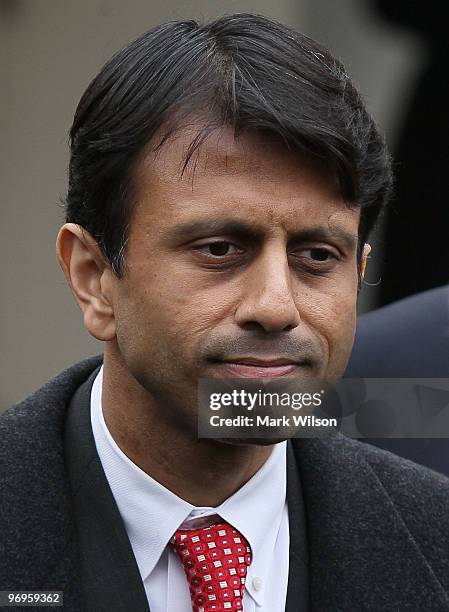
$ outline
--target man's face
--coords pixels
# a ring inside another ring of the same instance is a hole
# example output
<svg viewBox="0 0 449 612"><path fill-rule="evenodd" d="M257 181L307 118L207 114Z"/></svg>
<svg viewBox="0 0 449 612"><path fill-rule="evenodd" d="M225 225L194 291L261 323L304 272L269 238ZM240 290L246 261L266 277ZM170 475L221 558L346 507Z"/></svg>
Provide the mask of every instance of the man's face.
<svg viewBox="0 0 449 612"><path fill-rule="evenodd" d="M201 377L340 377L346 367L353 341L358 280L357 259L357 236L360 211L346 207L332 173L323 163L290 152L284 146L255 135L243 135L234 140L231 130L226 129L210 137L200 148L188 170L181 177L182 159L193 133L185 131L164 145L157 155L149 154L136 169L137 202L132 214L124 278L114 280L113 304L118 346L127 368L145 389L168 411L167 417L176 419L195 414L197 381Z"/></svg>

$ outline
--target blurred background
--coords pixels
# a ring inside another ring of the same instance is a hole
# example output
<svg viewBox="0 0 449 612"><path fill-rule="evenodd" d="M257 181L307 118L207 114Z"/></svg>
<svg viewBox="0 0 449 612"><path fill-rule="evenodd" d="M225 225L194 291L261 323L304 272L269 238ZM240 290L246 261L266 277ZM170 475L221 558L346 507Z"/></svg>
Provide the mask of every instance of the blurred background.
<svg viewBox="0 0 449 612"><path fill-rule="evenodd" d="M87 84L113 52L155 24L178 18L208 19L235 12L257 12L287 23L325 44L342 59L386 136L394 156L398 174L397 195L389 215L378 227L364 287L360 299L360 313L400 298L447 282L449 241L445 240L447 213L444 206L446 157L443 145L449 122L445 121L446 97L439 84L447 78L444 21L436 2L429 2L418 11L412 3L362 0L285 0L271 1L169 0L83 0L60 2L49 0L0 0L0 206L1 294L0 309L0 410L23 398L60 371L80 359L102 352L102 344L89 337L55 258L54 243L64 216L59 202L65 196L68 155L67 137L76 105Z"/></svg>

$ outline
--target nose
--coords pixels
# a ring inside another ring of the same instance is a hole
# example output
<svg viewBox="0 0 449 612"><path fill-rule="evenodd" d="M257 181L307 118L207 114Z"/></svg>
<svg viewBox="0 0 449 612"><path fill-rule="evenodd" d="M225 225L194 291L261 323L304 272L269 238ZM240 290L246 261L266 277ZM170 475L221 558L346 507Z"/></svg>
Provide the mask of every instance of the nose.
<svg viewBox="0 0 449 612"><path fill-rule="evenodd" d="M247 270L243 280L244 284L243 297L238 306L234 317L238 325L245 328L258 326L267 332L288 331L298 326L300 322L300 316L294 298L291 275L286 254L285 247L277 248L271 247L260 254Z"/></svg>

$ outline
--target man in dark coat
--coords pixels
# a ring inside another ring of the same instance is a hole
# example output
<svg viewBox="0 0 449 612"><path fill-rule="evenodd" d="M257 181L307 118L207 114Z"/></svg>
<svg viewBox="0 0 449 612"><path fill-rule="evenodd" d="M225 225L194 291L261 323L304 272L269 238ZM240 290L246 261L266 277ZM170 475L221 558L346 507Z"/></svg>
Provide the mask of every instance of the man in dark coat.
<svg viewBox="0 0 449 612"><path fill-rule="evenodd" d="M357 293L368 250L367 237L390 192L390 159L382 138L341 64L316 42L266 18L237 14L200 27L193 21L164 24L147 33L115 56L93 81L79 103L71 133L71 158L66 222L57 238L57 256L90 333L104 343L104 356L72 366L24 402L6 411L0 419L0 584L3 600L16 591L63 591L64 609L112 612L301 611L449 611L449 482L442 476L342 436L296 440L197 438L197 385L200 378L301 380L342 377L354 337Z"/></svg>
<svg viewBox="0 0 449 612"><path fill-rule="evenodd" d="M449 481L444 477L370 446L341 437L331 440L291 440L287 465L287 500L291 515L287 612L313 610L318 612L351 611L376 611L442 612L449 609L448 511ZM2 589L64 590L64 610L73 611L149 611L141 580L123 522L110 491L92 439L86 397L101 360L94 358L71 367L1 419L0 480L2 489L0 583ZM64 446L64 433L68 403L81 387L79 402ZM70 478L76 493L70 491L68 467L64 455L68 452L73 454Z"/></svg>
<svg viewBox="0 0 449 612"><path fill-rule="evenodd" d="M449 289L446 285L404 299L359 317L354 346L346 373L347 378L449 378ZM439 438L369 439L377 445L449 476L449 439L443 436Z"/></svg>

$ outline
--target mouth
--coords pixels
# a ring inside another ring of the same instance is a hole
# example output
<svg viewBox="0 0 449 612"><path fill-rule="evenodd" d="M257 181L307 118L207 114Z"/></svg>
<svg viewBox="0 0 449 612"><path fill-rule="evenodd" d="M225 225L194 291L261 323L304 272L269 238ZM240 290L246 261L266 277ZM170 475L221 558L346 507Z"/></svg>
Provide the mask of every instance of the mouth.
<svg viewBox="0 0 449 612"><path fill-rule="evenodd" d="M224 373L224 376L232 376L252 378L274 378L289 375L293 373L299 368L304 367L305 363L301 363L290 358L278 357L262 359L253 357L233 357L218 361L216 363Z"/></svg>

